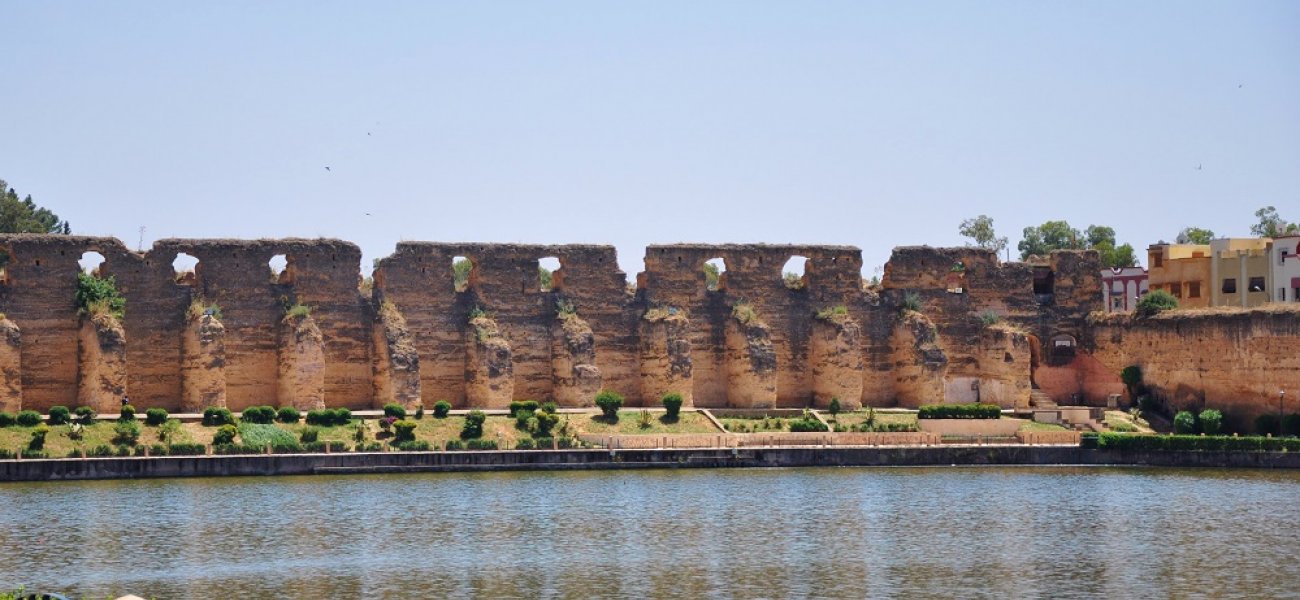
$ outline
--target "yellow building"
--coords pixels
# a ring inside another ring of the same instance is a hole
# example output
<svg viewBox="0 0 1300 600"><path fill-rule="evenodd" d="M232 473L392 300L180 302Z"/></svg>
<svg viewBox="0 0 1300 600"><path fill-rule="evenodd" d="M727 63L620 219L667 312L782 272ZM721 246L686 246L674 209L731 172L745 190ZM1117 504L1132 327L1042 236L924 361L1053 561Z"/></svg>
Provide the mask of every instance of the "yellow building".
<svg viewBox="0 0 1300 600"><path fill-rule="evenodd" d="M1149 291L1165 290L1178 299L1180 308L1197 308L1210 306L1212 274L1211 261L1211 245L1185 244L1157 244L1148 247L1148 267Z"/></svg>
<svg viewBox="0 0 1300 600"><path fill-rule="evenodd" d="M1268 238L1233 238L1211 240L1211 279L1214 283L1211 294L1211 306L1229 306L1252 307L1261 305L1271 301L1272 271L1269 258L1272 240Z"/></svg>

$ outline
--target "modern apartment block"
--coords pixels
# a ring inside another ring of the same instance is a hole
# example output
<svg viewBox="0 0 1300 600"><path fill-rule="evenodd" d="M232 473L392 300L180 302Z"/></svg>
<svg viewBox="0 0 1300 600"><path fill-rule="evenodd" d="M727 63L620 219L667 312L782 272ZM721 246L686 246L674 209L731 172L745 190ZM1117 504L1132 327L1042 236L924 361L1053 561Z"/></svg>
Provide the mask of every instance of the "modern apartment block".
<svg viewBox="0 0 1300 600"><path fill-rule="evenodd" d="M1211 240L1211 306L1226 306L1249 307L1262 305L1272 300L1272 273L1270 257L1270 250L1273 240L1266 238L1226 238Z"/></svg>
<svg viewBox="0 0 1300 600"><path fill-rule="evenodd" d="M1101 269L1101 274L1104 302L1107 312L1132 312L1135 308L1140 297L1148 292L1149 284L1148 270L1144 268L1136 266L1130 267Z"/></svg>
<svg viewBox="0 0 1300 600"><path fill-rule="evenodd" d="M1272 273L1272 288L1276 291L1272 301L1279 302L1300 302L1300 233L1274 238L1269 254L1270 269Z"/></svg>
<svg viewBox="0 0 1300 600"><path fill-rule="evenodd" d="M1170 244L1163 243L1153 245L1148 248L1148 286L1150 291L1165 290L1179 300L1179 306L1183 308L1198 308L1210 306L1212 273L1211 268L1211 246L1194 244Z"/></svg>

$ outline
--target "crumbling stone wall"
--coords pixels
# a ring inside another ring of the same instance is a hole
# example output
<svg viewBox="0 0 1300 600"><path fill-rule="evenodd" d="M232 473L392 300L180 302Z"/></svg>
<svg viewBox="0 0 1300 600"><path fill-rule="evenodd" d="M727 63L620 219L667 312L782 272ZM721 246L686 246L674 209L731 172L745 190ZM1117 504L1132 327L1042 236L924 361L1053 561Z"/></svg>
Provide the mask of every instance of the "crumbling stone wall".
<svg viewBox="0 0 1300 600"><path fill-rule="evenodd" d="M646 312L639 325L641 378L640 397L644 403L650 404L669 393L677 393L683 397L683 406L693 406L693 363L689 321L683 312L675 308L660 308Z"/></svg>
<svg viewBox="0 0 1300 600"><path fill-rule="evenodd" d="M325 343L322 333L311 315L288 315L281 321L278 354L278 401L280 405L293 407L303 411L325 409Z"/></svg>
<svg viewBox="0 0 1300 600"><path fill-rule="evenodd" d="M557 318L552 328L553 384L553 398L560 406L569 407L591 406L602 385L601 373L595 359L595 339L591 327L576 314L566 313Z"/></svg>
<svg viewBox="0 0 1300 600"><path fill-rule="evenodd" d="M0 412L6 412L15 413L22 409L21 331L15 323L7 318L0 318Z"/></svg>
<svg viewBox="0 0 1300 600"><path fill-rule="evenodd" d="M79 333L78 359L79 363L79 375L77 404L90 407L99 413L114 413L118 411L127 390L127 360L125 331L117 319L109 314L84 315Z"/></svg>
<svg viewBox="0 0 1300 600"><path fill-rule="evenodd" d="M211 407L221 408L226 406L225 347L225 328L214 315L201 313L190 315L183 335L181 368L182 380L182 397L179 411L187 413L200 413Z"/></svg>
<svg viewBox="0 0 1300 600"><path fill-rule="evenodd" d="M415 345L415 339L395 305L385 302L379 307L373 333L374 341L374 365L375 407L379 408L390 403L398 404L409 410L416 410L421 406L420 369L419 355Z"/></svg>

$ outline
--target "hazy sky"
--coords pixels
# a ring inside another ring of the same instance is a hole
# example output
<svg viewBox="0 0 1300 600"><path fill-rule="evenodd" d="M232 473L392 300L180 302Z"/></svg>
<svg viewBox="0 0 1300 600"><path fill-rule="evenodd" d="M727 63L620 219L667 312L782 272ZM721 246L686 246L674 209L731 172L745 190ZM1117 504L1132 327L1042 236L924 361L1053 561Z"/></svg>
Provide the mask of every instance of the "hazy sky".
<svg viewBox="0 0 1300 600"><path fill-rule="evenodd" d="M1051 219L1110 225L1138 249L1194 224L1224 235L1246 235L1257 207L1272 204L1289 220L1300 220L1300 2L677 2L251 3L1 2L0 178L70 220L75 233L117 236L134 249L142 225L146 244L163 237L340 237L360 244L367 264L407 240L615 244L629 277L641 268L645 244L685 241L855 244L863 249L867 277L898 244L960 245L960 220L987 213L1014 247L1022 228Z"/></svg>

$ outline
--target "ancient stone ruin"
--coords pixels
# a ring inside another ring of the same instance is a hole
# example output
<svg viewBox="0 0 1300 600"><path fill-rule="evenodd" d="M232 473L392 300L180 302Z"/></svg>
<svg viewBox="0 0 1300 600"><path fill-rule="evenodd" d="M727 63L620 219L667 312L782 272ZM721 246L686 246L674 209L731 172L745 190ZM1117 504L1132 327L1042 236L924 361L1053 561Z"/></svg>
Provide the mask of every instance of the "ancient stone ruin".
<svg viewBox="0 0 1300 600"><path fill-rule="evenodd" d="M372 283L362 284L359 247L341 240L161 240L146 252L132 252L114 237L4 235L0 246L9 256L0 284L0 409L86 404L109 413L124 394L138 407L194 412L213 405L239 410L252 405L370 409L393 401L411 407L447 400L457 407L503 408L513 399L553 400L563 406L590 406L599 389L617 390L633 406L650 406L670 390L699 407L825 407L835 398L844 406L916 406L923 403L981 401L1026 408L1034 392L1062 403L1104 403L1108 394L1124 392L1117 373L1130 363L1164 364L1154 355L1182 323L1089 322L1089 313L1102 309L1097 255L1090 251L1059 251L1040 263L1001 263L992 252L971 248L896 248L878 288L863 284L861 251L847 246L673 244L647 248L644 270L630 286L611 246L403 243L376 264ZM1268 375L1269 384L1295 384L1295 338L1300 332L1293 312L1267 321L1197 321L1198 336L1227 344L1243 364L1270 371L1270 356L1291 363L1291 374ZM113 277L128 306L121 323L100 322L79 313L74 298L83 252L101 253L100 277ZM1216 377L1171 375L1157 366L1153 380L1181 397L1204 402ZM457 290L452 265L459 256L473 262L468 282ZM781 271L791 257L807 258L802 279L786 280ZM559 260L548 287L539 282L538 261L548 256ZM1263 332L1290 337L1264 348L1245 339ZM701 267L719 258L725 269L711 287ZM194 270L178 273L172 263L181 252L198 260ZM284 270L273 272L270 259L283 255Z"/></svg>

